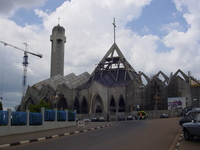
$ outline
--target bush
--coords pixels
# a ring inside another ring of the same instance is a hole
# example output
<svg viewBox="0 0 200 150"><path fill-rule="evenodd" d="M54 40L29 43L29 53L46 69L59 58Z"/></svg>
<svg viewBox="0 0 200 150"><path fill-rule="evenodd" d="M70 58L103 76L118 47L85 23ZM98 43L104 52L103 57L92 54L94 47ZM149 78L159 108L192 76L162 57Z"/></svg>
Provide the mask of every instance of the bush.
<svg viewBox="0 0 200 150"><path fill-rule="evenodd" d="M39 103L35 105L31 104L29 107L30 112L41 112L41 107L44 107L46 109L50 109L50 103L48 103L43 100L42 100L40 101L39 102Z"/></svg>

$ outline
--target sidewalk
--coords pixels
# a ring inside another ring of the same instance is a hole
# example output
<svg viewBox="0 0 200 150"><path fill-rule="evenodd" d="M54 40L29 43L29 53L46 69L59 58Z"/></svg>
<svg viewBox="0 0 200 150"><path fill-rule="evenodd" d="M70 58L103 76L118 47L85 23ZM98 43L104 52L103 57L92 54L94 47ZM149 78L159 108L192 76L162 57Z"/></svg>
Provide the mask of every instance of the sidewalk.
<svg viewBox="0 0 200 150"><path fill-rule="evenodd" d="M79 127L79 130L77 126L66 127L64 128L54 129L28 133L11 135L5 136L0 136L0 148L8 147L22 144L34 142L42 140L46 140L48 139L55 138L68 135L75 134L88 131L94 130L102 128L111 126L115 124L114 122L85 122L85 127Z"/></svg>

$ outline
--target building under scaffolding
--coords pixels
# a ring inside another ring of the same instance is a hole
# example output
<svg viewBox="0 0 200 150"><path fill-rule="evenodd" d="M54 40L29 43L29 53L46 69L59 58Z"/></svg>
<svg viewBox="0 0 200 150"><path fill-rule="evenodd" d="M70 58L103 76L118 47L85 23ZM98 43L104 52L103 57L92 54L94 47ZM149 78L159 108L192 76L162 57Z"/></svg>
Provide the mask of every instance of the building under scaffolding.
<svg viewBox="0 0 200 150"><path fill-rule="evenodd" d="M75 110L79 113L86 114L122 112L129 112L137 109L138 108L145 110L155 110L167 109L168 105L167 101L168 97L185 97L186 99L187 107L199 107L200 89L200 85L199 81L187 75L179 69L169 77L160 70L157 74L150 78L142 72L136 72L128 62L115 42L113 44L91 74L85 72L77 76L73 73L63 76L59 73L45 80L28 87L25 95L22 99L20 109L24 112L30 104L37 104L40 100L44 100L50 103L52 108ZM65 40L65 35L62 33L60 38L64 40L59 43L60 47L64 47ZM53 33L60 28L64 31L62 27L59 25L53 28ZM55 52L51 55L57 55L55 48L51 50ZM55 39L57 37L51 37L51 39ZM52 47L54 47L55 43L52 43ZM195 86L190 83L195 82Z"/></svg>

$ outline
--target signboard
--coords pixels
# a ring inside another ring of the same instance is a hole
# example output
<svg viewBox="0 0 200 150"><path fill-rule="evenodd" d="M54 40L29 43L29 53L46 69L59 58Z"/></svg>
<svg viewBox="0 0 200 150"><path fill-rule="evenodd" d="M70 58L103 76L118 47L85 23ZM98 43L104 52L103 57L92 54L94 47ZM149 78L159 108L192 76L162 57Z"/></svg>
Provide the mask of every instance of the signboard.
<svg viewBox="0 0 200 150"><path fill-rule="evenodd" d="M78 130L81 125L84 129L84 121L83 120L79 120L78 123Z"/></svg>
<svg viewBox="0 0 200 150"><path fill-rule="evenodd" d="M182 109L186 108L186 101L185 97L170 97L172 98L168 98L168 110L173 109Z"/></svg>

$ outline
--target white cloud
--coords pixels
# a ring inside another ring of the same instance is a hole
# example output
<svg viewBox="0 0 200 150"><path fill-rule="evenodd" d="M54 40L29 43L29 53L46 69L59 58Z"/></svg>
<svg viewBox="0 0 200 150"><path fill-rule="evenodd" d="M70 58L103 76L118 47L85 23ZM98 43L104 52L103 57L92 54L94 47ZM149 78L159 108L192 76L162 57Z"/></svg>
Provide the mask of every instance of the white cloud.
<svg viewBox="0 0 200 150"><path fill-rule="evenodd" d="M146 26L144 26L144 28L142 30L143 33L146 34L150 34L151 33L150 29Z"/></svg>
<svg viewBox="0 0 200 150"><path fill-rule="evenodd" d="M10 17L14 15L12 14L16 13L14 12L21 8L29 9L31 8L38 7L44 5L45 1L48 1L46 0L36 0L32 1L22 0L1 0L0 3L0 16L3 17Z"/></svg>
<svg viewBox="0 0 200 150"><path fill-rule="evenodd" d="M48 16L48 14L41 10L37 9L34 10L34 11L37 16L38 14L38 17L43 18L47 18Z"/></svg>
<svg viewBox="0 0 200 150"><path fill-rule="evenodd" d="M179 11L183 11L179 8L182 6L186 7L188 9L183 15L186 20L188 24L188 28L186 32L182 32L178 30L171 30L169 34L165 37L164 36L164 41L165 45L172 48L173 49L170 54L170 61L172 57L172 62L178 67L181 69L183 68L184 71L188 71L192 70L194 76L198 78L200 78L199 72L196 70L198 70L199 62L198 60L200 56L200 41L199 39L200 29L198 24L200 23L199 10L200 3L197 1L191 0L193 1L178 0L180 1L175 1L175 3ZM175 27L171 28L172 29Z"/></svg>
<svg viewBox="0 0 200 150"><path fill-rule="evenodd" d="M168 33L174 31L172 30L184 31L184 27L178 22L174 22L172 23L163 25L161 28L161 30L163 30L167 32Z"/></svg>

